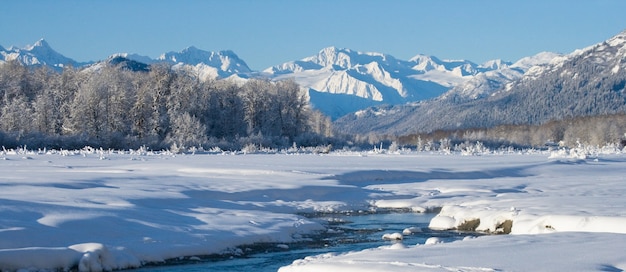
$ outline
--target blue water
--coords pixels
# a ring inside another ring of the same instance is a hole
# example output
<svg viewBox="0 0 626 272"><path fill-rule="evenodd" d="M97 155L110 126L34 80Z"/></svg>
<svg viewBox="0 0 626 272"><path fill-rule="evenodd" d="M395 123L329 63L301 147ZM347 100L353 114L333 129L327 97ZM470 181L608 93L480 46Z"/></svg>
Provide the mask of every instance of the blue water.
<svg viewBox="0 0 626 272"><path fill-rule="evenodd" d="M229 272L252 271L258 272L277 271L280 267L291 264L295 260L309 256L332 252L344 252L361 250L386 245L390 245L395 242L382 240L382 235L387 233L402 232L405 228L414 227L422 228L422 232L404 236L402 243L408 246L423 244L429 237L438 237L445 242L461 239L466 236L475 234L446 231L431 231L427 227L434 214L398 213L376 213L378 214L340 215L329 215L313 218L328 226L331 231L326 234L314 236L312 242L289 244L289 248L279 247L275 244L269 244L257 247L249 255L215 258L206 258L195 263L186 263L174 265L146 267L137 271L177 272L188 271L212 271Z"/></svg>

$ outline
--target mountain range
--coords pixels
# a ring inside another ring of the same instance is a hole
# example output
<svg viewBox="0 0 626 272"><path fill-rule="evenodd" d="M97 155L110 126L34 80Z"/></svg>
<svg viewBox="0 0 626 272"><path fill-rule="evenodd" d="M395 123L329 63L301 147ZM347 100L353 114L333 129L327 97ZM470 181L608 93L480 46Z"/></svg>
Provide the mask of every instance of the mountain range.
<svg viewBox="0 0 626 272"><path fill-rule="evenodd" d="M480 65L464 60L441 60L432 56L418 55L408 60L400 60L386 54L370 52L360 52L343 48L329 47L323 49L316 55L299 60L285 63L263 70L262 75L274 79L282 79L293 78L303 87L308 88L311 103L318 109L334 118L371 106L386 104L403 104L408 102L419 101L436 97L444 93L450 89L482 73L506 68L510 63L499 60L495 60Z"/></svg>
<svg viewBox="0 0 626 272"><path fill-rule="evenodd" d="M549 53L542 53L534 57L523 59L505 69L483 73L466 82L453 88L446 93L434 99L401 105L374 107L359 111L345 116L335 122L336 126L346 133L373 133L397 135L404 135L419 132L431 132L435 130L447 130L471 128L485 128L507 124L541 124L549 121L577 117L622 113L626 112L626 31L605 41L559 57ZM546 65L531 65L547 61Z"/></svg>
<svg viewBox="0 0 626 272"><path fill-rule="evenodd" d="M506 69L512 64L501 60L495 60L480 64L464 60L442 60L432 56L418 55L408 60L399 60L390 55L372 52L360 52L345 48L329 47L323 49L315 55L298 60L281 64L259 71L252 71L246 63L230 50L215 52L205 51L192 46L177 52L167 52L155 59L137 54L121 53L115 54L104 60L96 62L80 63L62 55L51 48L45 40L41 39L33 45L22 48L12 47L8 49L0 48L0 61L16 60L28 66L47 66L58 71L69 65L79 68L96 69L105 63L122 64L127 68L133 70L146 70L150 65L161 62L171 64L176 69L191 69L203 80L220 78L221 79L245 80L249 78L267 78L272 80L293 79L308 91L311 104L317 109L335 119L347 114L373 106L388 104L394 105L434 98L480 74Z"/></svg>
<svg viewBox="0 0 626 272"><path fill-rule="evenodd" d="M328 47L309 57L276 65L260 71L254 71L232 51L208 52L192 46L177 52L165 53L155 59L135 54L119 53L99 62L79 63L56 52L42 39L31 46L5 49L0 46L0 62L14 59L28 66L48 66L59 71L68 65L85 69L96 69L105 63L122 64L129 69L147 71L150 65L163 62L173 65L174 69L192 69L202 80L215 79L228 79L242 81L252 78L266 78L271 80L292 79L308 92L310 102L315 108L332 117L340 130L349 133L366 133L401 134L447 129L494 126L500 124L536 124L554 119L576 116L621 112L625 112L626 31L601 43L564 55L546 52L523 58L513 63L500 60L494 60L479 64L464 60L443 60L433 56L418 55L408 60L400 60L388 54L356 51L344 48Z"/></svg>

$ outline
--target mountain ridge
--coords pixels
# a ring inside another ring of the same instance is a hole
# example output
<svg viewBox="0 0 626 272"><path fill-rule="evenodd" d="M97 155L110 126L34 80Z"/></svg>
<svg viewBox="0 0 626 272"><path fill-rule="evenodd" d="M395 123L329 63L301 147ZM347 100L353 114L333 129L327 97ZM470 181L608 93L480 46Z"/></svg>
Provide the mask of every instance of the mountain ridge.
<svg viewBox="0 0 626 272"><path fill-rule="evenodd" d="M292 78L302 86L308 89L312 105L335 119L348 113L371 106L387 104L400 104L434 98L444 93L453 87L470 79L478 74L496 69L503 69L510 64L501 60L493 60L480 65L464 60L442 60L436 57L419 54L408 60L400 60L388 54L373 52L364 52L330 46L321 50L317 54L298 60L287 62L267 68L263 72L266 76L275 80ZM316 93L327 93L322 96Z"/></svg>
<svg viewBox="0 0 626 272"><path fill-rule="evenodd" d="M511 80L495 84L498 88L475 96L471 93L465 94L458 89L454 89L435 99L412 104L372 108L347 115L335 123L341 131L348 133L372 133L400 135L438 130L449 130L471 128L484 128L508 124L541 124L549 121L577 117L621 113L626 112L626 30L617 35L602 42L575 51L566 55L554 56L549 53L539 53L534 59L521 59L517 65L526 65L527 71L520 76L518 72ZM550 59L546 64L532 66L532 61L544 62Z"/></svg>

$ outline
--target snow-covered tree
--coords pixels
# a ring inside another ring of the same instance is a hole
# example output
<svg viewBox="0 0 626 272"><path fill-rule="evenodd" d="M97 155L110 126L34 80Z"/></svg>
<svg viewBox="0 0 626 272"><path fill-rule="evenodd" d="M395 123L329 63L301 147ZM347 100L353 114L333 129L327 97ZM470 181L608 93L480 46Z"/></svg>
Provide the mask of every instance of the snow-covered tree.
<svg viewBox="0 0 626 272"><path fill-rule="evenodd" d="M311 111L305 94L295 82L290 80L275 82L259 79L250 79L244 85L228 80L199 80L198 76L188 70L174 69L166 64L151 65L149 69L134 71L122 66L109 63L94 69L78 70L67 66L59 73L45 68L29 69L18 63L8 62L0 65L0 132L13 137L12 144L25 140L25 135L44 145L48 137L56 141L55 147L64 147L63 139L69 140L66 145L74 147L84 144L115 148L134 148L145 145L155 148L163 148L173 145L180 147L189 147L206 143L209 138L221 143L230 142L231 146L242 146L248 143L279 145L290 145L298 139L319 144L314 135L331 136L331 120L320 113Z"/></svg>
<svg viewBox="0 0 626 272"><path fill-rule="evenodd" d="M200 123L198 119L188 113L183 113L179 115L173 116L171 120L171 126L172 126L166 141L180 148L198 147L207 142L206 131L206 127Z"/></svg>

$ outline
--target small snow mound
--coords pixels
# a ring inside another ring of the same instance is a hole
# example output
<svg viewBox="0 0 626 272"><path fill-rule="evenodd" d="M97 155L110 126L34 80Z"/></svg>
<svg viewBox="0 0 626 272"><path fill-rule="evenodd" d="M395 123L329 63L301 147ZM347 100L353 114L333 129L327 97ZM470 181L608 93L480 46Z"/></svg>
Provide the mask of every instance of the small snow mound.
<svg viewBox="0 0 626 272"><path fill-rule="evenodd" d="M408 248L403 244L401 243L394 243L394 244L386 248L388 249L395 250L400 249L404 249Z"/></svg>
<svg viewBox="0 0 626 272"><path fill-rule="evenodd" d="M422 229L418 227L411 227L403 230L402 234L405 235L411 235L415 233L419 233L422 232Z"/></svg>
<svg viewBox="0 0 626 272"><path fill-rule="evenodd" d="M432 219L429 225L429 228L437 230L443 230L454 229L456 226L456 220L453 218L448 216L444 216L438 215Z"/></svg>
<svg viewBox="0 0 626 272"><path fill-rule="evenodd" d="M436 237L432 237L428 238L425 242L425 245L432 245L440 243L442 243L442 240L440 238Z"/></svg>
<svg viewBox="0 0 626 272"><path fill-rule="evenodd" d="M101 258L100 254L95 252L86 252L81 258L79 264L79 271L103 271L104 269L101 262L100 258Z"/></svg>
<svg viewBox="0 0 626 272"><path fill-rule="evenodd" d="M382 237L383 240L387 240L394 241L394 240L396 241L403 240L403 235L400 233L392 233L390 234L384 234Z"/></svg>
<svg viewBox="0 0 626 272"><path fill-rule="evenodd" d="M78 271L91 271L89 272L108 271L130 268L135 268L141 266L141 263L138 259L131 255L124 254L120 254L123 248L117 248L113 254L105 245L98 243L85 243L71 246L69 248L75 251L84 253L79 260L78 267Z"/></svg>
<svg viewBox="0 0 626 272"><path fill-rule="evenodd" d="M417 213L426 213L427 211L427 209L423 207L413 206L411 207L410 207L412 212Z"/></svg>
<svg viewBox="0 0 626 272"><path fill-rule="evenodd" d="M79 271L108 271L114 269L114 263L110 263L111 261L111 257L108 250L104 245L97 243L85 243L71 246L70 248L79 252L84 252L80 259L78 267Z"/></svg>

